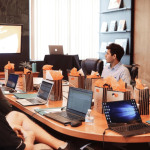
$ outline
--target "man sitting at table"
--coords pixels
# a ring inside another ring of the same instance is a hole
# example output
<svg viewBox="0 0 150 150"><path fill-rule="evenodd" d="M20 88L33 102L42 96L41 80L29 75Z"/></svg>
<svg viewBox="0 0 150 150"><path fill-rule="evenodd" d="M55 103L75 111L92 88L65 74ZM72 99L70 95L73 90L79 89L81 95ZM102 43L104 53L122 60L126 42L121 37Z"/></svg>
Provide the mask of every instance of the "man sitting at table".
<svg viewBox="0 0 150 150"><path fill-rule="evenodd" d="M130 84L131 79L129 71L126 67L122 65L120 61L124 54L124 50L120 45L113 43L110 44L110 45L106 47L107 49L107 51L105 55L106 61L108 63L109 63L111 64L107 66L103 69L101 77L105 77L104 78L108 76L114 76L117 81L119 81L119 79L122 79L125 83Z"/></svg>
<svg viewBox="0 0 150 150"><path fill-rule="evenodd" d="M52 136L39 126L28 118L25 114L16 111L12 111L12 107L10 103L7 101L0 88L0 149L7 150L32 150L47 149L51 150L52 148L60 150L74 150L75 148L69 143L59 140ZM40 144L34 145L34 142L35 140L41 143L45 143L44 144Z"/></svg>

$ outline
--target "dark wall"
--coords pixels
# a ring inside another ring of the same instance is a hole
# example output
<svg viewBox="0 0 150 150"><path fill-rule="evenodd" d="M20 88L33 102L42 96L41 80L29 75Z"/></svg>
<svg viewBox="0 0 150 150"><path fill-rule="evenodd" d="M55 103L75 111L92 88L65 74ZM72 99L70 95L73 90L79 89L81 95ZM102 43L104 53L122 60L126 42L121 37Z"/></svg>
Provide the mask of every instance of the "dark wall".
<svg viewBox="0 0 150 150"><path fill-rule="evenodd" d="M19 69L19 65L20 61L29 61L29 0L0 0L0 23L17 24L23 24L22 42L22 53L20 54L0 54L0 71L4 71L4 67L7 63L9 61L15 64L15 70L17 71L21 70Z"/></svg>

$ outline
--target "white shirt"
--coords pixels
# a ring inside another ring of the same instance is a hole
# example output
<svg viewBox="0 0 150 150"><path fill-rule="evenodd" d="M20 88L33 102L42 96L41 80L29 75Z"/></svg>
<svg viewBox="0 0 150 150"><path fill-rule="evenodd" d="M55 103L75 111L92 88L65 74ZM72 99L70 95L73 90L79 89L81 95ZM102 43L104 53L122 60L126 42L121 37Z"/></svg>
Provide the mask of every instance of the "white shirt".
<svg viewBox="0 0 150 150"><path fill-rule="evenodd" d="M105 67L103 70L101 77L106 78L104 77L110 76L114 76L117 81L119 81L119 79L122 79L125 83L130 84L131 78L130 74L128 69L119 62L120 63L116 64L113 68L110 68L110 65Z"/></svg>

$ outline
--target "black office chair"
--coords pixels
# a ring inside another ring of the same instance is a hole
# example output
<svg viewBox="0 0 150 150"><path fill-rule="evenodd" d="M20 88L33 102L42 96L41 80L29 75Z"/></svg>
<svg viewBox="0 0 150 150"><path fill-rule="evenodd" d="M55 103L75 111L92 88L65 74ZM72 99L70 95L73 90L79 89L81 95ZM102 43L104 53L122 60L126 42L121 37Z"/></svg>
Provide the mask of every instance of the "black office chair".
<svg viewBox="0 0 150 150"><path fill-rule="evenodd" d="M131 80L130 84L134 87L136 83L135 78L138 78L138 65L134 64L130 65L123 65L128 68L129 72L130 72Z"/></svg>
<svg viewBox="0 0 150 150"><path fill-rule="evenodd" d="M91 58L89 58L85 60L82 60L81 65L81 67L85 75L86 77L86 75L90 75L93 69L94 72L95 71L99 71L97 72L101 75L102 74L103 66L103 61L99 59Z"/></svg>

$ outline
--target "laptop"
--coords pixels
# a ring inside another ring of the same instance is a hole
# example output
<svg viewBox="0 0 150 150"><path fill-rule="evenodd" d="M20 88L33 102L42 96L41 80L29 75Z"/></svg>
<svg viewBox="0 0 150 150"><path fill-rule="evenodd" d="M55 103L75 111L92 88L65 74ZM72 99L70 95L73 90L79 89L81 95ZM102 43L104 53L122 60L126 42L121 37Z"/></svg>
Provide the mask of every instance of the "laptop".
<svg viewBox="0 0 150 150"><path fill-rule="evenodd" d="M59 122L63 124L68 124L72 122L72 120L81 121L81 122L85 120L85 116L87 112L87 110L91 108L92 99L93 95L93 91L90 91L83 89L73 87L69 87L68 99L67 103L66 110L60 112L48 113L47 113L43 115L49 118Z"/></svg>
<svg viewBox="0 0 150 150"><path fill-rule="evenodd" d="M40 105L43 105L47 103L48 102L48 98L54 83L54 82L46 80L43 79L39 89L36 97L34 98L19 99L15 101L17 102L24 106Z"/></svg>
<svg viewBox="0 0 150 150"><path fill-rule="evenodd" d="M11 73L10 74L7 81L6 86L1 87L1 90L4 91L8 91L13 90L15 93L15 90L19 76L19 75Z"/></svg>
<svg viewBox="0 0 150 150"><path fill-rule="evenodd" d="M109 129L114 131L126 137L142 134L150 133L150 126L147 124L142 122L142 120L139 113L135 99L130 99L132 100L115 101L111 102L106 102L102 103L106 119Z"/></svg>
<svg viewBox="0 0 150 150"><path fill-rule="evenodd" d="M61 45L49 45L49 51L50 55L64 55L63 48L63 46Z"/></svg>

